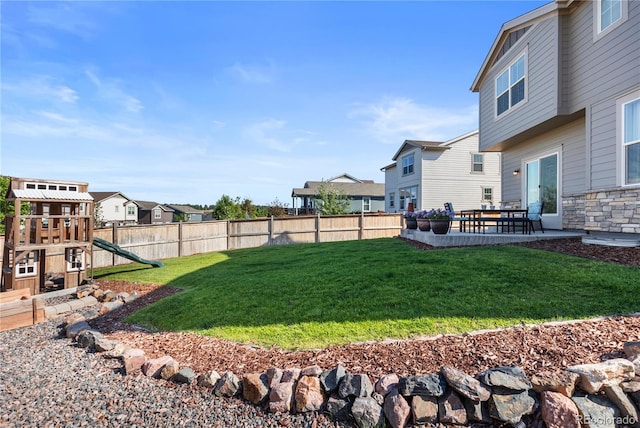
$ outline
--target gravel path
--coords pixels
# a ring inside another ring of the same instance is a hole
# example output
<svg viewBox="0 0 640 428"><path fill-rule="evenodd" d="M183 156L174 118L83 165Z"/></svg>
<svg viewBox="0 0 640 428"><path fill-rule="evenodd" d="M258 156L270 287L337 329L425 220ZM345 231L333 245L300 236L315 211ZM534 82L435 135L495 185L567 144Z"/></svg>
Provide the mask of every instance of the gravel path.
<svg viewBox="0 0 640 428"><path fill-rule="evenodd" d="M323 416L315 414L299 415L275 415L237 399L223 399L216 397L208 390L194 386L177 385L140 376L126 376L122 374L120 361L107 359L75 346L71 340L60 336L59 320L51 320L35 326L0 332L0 427L79 427L86 426L173 427L183 426L190 427L329 427L336 426Z"/></svg>

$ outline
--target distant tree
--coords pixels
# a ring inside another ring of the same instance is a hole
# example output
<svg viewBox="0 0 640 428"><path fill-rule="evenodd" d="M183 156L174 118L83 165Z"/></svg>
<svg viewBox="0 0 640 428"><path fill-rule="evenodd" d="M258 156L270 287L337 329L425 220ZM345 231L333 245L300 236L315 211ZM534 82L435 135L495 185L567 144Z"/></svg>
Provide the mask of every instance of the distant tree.
<svg viewBox="0 0 640 428"><path fill-rule="evenodd" d="M244 214L244 218L255 218L256 216L256 208L253 204L251 200L247 198L245 198L240 205L241 210Z"/></svg>
<svg viewBox="0 0 640 428"><path fill-rule="evenodd" d="M8 188L10 184L10 178L6 176L0 176L0 234L5 234L5 198Z"/></svg>
<svg viewBox="0 0 640 428"><path fill-rule="evenodd" d="M182 213L174 213L173 216L173 221L176 222L186 222L187 220L187 214L180 212Z"/></svg>
<svg viewBox="0 0 640 428"><path fill-rule="evenodd" d="M213 217L220 220L236 219L240 219L244 218L245 214L241 205L239 196L234 199L227 195L222 195L220 199L216 203L213 207L212 214Z"/></svg>
<svg viewBox="0 0 640 428"><path fill-rule="evenodd" d="M317 191L316 204L321 215L334 215L347 214L349 209L350 204L345 192L328 182L324 181L319 186Z"/></svg>
<svg viewBox="0 0 640 428"><path fill-rule="evenodd" d="M103 227L104 225L104 219L103 210L100 202L96 202L94 206L94 227Z"/></svg>
<svg viewBox="0 0 640 428"><path fill-rule="evenodd" d="M284 204L278 200L278 198L275 199L275 200L271 202L267 208L267 215L270 216L277 217L281 217L287 215L287 208L288 204Z"/></svg>

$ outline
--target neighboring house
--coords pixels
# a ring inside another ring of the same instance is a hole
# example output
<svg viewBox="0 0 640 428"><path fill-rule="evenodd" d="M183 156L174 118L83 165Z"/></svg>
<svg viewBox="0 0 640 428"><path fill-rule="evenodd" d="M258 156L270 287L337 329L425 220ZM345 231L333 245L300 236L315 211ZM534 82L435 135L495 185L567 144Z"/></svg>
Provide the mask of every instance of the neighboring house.
<svg viewBox="0 0 640 428"><path fill-rule="evenodd" d="M96 218L102 225L96 224L96 226L109 226L113 224L124 225L137 224L138 220L138 204L134 201L130 199L120 192L89 192L94 199L96 214Z"/></svg>
<svg viewBox="0 0 640 428"><path fill-rule="evenodd" d="M202 222L205 212L189 206L185 205L168 205L166 206L174 211L173 216L173 221L194 222Z"/></svg>
<svg viewBox="0 0 640 428"><path fill-rule="evenodd" d="M135 201L138 205L138 224L145 224L170 223L174 220L173 219L174 210L164 205L151 201Z"/></svg>
<svg viewBox="0 0 640 428"><path fill-rule="evenodd" d="M500 153L481 153L478 148L479 140L478 131L474 131L445 142L405 140L392 159L395 162L382 168L385 173L386 212L403 212L408 210L411 204L415 211L444 207L444 202L451 202L455 210L479 208L481 204L501 204Z"/></svg>
<svg viewBox="0 0 640 428"><path fill-rule="evenodd" d="M348 211L352 213L371 212L376 212L383 211L385 207L385 201L384 184L376 183L372 180L360 180L346 173L339 176L323 181L306 181L303 188L295 188L292 190L293 208L293 214L314 214L316 211L316 201L318 198L318 188L323 184L329 184L345 194L350 203Z"/></svg>
<svg viewBox="0 0 640 428"><path fill-rule="evenodd" d="M581 1L557 0L503 24L472 85L472 91L479 93L480 150L502 153L502 179L503 199L514 205L525 206L540 199L544 203L543 222L545 228L614 232L640 233L640 1L610 0Z"/></svg>

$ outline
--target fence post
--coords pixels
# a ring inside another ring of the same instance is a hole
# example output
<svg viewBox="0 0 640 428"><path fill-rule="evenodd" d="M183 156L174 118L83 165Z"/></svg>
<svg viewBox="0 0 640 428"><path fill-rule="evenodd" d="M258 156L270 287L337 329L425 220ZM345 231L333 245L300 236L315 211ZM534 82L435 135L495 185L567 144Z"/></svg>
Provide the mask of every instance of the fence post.
<svg viewBox="0 0 640 428"><path fill-rule="evenodd" d="M273 245L274 233L274 217L273 214L270 218L269 225L268 229L269 235L268 245Z"/></svg>
<svg viewBox="0 0 640 428"><path fill-rule="evenodd" d="M178 257L181 257L183 252L182 250L183 242L183 223L179 221L178 226Z"/></svg>
<svg viewBox="0 0 640 428"><path fill-rule="evenodd" d="M231 220L227 219L229 220L226 220L227 224L227 250L230 250L231 248Z"/></svg>
<svg viewBox="0 0 640 428"><path fill-rule="evenodd" d="M112 242L117 245L118 243L117 224L115 220L112 225ZM115 253L112 253L112 266L116 266L116 257Z"/></svg>
<svg viewBox="0 0 640 428"><path fill-rule="evenodd" d="M316 217L315 226L315 241L316 243L320 242L320 213L318 213Z"/></svg>
<svg viewBox="0 0 640 428"><path fill-rule="evenodd" d="M364 233L363 234L364 228L364 212L362 211L360 216L359 219L359 228L358 239L361 240L363 239Z"/></svg>

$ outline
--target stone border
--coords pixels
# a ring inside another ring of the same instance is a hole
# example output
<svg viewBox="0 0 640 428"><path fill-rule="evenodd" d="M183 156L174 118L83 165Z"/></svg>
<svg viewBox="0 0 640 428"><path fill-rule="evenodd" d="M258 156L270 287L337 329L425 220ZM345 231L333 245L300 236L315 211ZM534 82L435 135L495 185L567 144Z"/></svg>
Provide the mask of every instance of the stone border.
<svg viewBox="0 0 640 428"><path fill-rule="evenodd" d="M351 421L358 427L384 427L386 423L394 428L404 427L411 424L451 424L463 426L476 422L496 427L510 426L524 428L526 417L538 411L548 428L639 426L640 388L640 342L626 342L623 349L627 357L608 360L600 363L576 365L561 371L536 373L530 377L518 366L496 367L471 376L453 367L444 366L436 373L404 377L389 373L373 382L366 373L348 373L341 365L326 370L316 365L303 368L271 368L265 373L244 374L241 378L230 371L220 374L215 371L197 374L190 367L183 367L169 355L149 360L143 350L104 338L102 334L92 329L83 315L73 312L64 318L65 335L81 347L121 360L125 375L142 375L180 384L194 384L209 389L217 397L240 397L273 413L323 412L335 421ZM136 296L105 292L99 297L104 300L100 309L101 315L120 306ZM579 321L560 321L546 324L557 325L574 323ZM485 330L469 334L483 334Z"/></svg>

